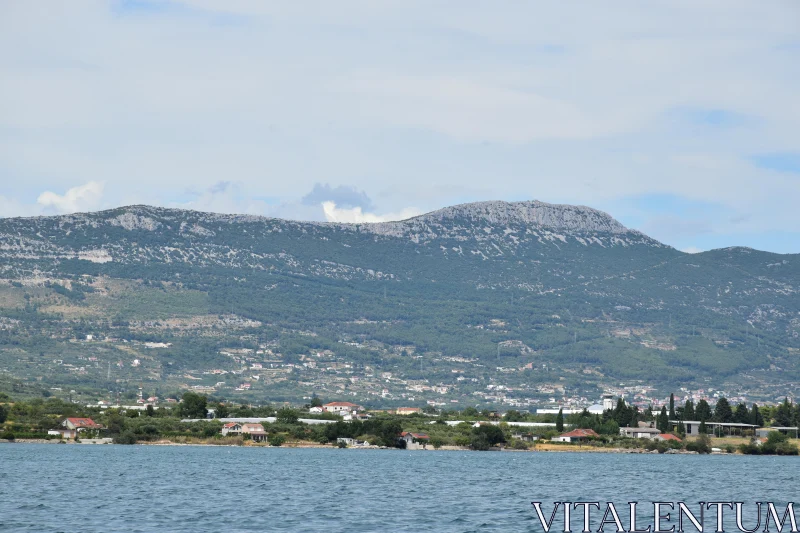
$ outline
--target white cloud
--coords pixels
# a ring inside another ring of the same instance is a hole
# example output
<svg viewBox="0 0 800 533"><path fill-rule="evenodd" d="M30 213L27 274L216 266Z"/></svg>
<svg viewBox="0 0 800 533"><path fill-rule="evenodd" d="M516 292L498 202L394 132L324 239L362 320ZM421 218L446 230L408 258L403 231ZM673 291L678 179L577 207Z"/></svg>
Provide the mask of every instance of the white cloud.
<svg viewBox="0 0 800 533"><path fill-rule="evenodd" d="M46 210L53 210L59 213L72 213L82 211L86 211L98 208L103 197L104 183L95 181L91 181L82 185L71 188L62 195L49 191L42 192L37 199L37 203Z"/></svg>
<svg viewBox="0 0 800 533"><path fill-rule="evenodd" d="M334 202L322 202L323 211L327 222L352 223L371 223L404 220L422 214L420 211L414 208L406 208L399 212L380 215L362 211L361 207L356 207L349 209L339 209Z"/></svg>
<svg viewBox="0 0 800 533"><path fill-rule="evenodd" d="M23 0L7 0L0 22L0 180L3 184L0 215L86 209L90 202L58 193L79 182L106 182L102 205L118 205L134 198L157 204L315 219L327 217L318 202L303 207L300 200L316 183L344 184L373 198L378 212L398 213L410 204L427 211L462 201L535 199L604 207L625 196L664 195L725 205L730 219L750 216L732 228L715 219L711 235L777 231L800 226L800 179L753 166L751 154L797 150L800 108L794 104L799 81L796 5L790 0L764 8L760 4L719 0L704 2L623 0L613 9L598 3L505 3L501 4L347 0L308 8L299 3L197 0L138 2L85 2L47 5ZM703 123L703 112L717 110L742 119L732 126ZM362 204L360 213L337 207L332 216L353 220L378 216L375 209ZM213 183L236 182L238 190L213 194ZM38 203L34 200L42 190L57 192ZM187 199L187 189L201 191Z"/></svg>
<svg viewBox="0 0 800 533"><path fill-rule="evenodd" d="M694 246L690 246L680 250L686 253L693 254L700 253L704 251L704 250Z"/></svg>

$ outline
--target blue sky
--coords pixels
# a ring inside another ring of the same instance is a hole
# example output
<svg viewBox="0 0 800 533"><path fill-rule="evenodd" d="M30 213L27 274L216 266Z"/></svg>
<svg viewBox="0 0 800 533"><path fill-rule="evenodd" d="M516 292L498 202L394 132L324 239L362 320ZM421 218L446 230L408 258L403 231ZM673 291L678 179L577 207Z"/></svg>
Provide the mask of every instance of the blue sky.
<svg viewBox="0 0 800 533"><path fill-rule="evenodd" d="M0 10L0 216L22 216L92 210L136 203L313 220L367 221L402 218L456 203L483 200L537 200L593 206L676 248L692 251L741 245L783 253L800 253L800 105L800 4L790 0L761 4L740 1L590 2L565 3L414 1L273 2L258 0L143 0L48 3L8 0Z"/></svg>

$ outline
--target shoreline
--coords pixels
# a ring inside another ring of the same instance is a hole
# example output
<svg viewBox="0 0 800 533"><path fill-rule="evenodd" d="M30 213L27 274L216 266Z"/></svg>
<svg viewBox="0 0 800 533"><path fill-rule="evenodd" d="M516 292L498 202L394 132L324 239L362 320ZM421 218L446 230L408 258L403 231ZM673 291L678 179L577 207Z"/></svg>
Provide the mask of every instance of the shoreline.
<svg viewBox="0 0 800 533"><path fill-rule="evenodd" d="M426 448L406 449L371 446L365 446L341 448L330 445L307 442L285 443L281 446L271 446L267 444L251 444L215 443L194 442L190 443L163 440L150 442L138 442L132 446L177 446L218 447L265 448L316 449L349 450L398 450L420 452L476 452L467 447L446 446L438 449L432 447ZM657 450L649 451L642 448L609 448L586 446L547 446L542 448L535 447L525 450L521 450L505 448L496 448L488 451L504 453L597 453L643 455L661 455ZM43 444L98 445L131 446L131 445L106 442L83 441L79 442L41 439L18 439L11 441L0 439L0 444ZM669 450L662 455L703 455L695 451L677 450ZM730 453L713 452L705 455L745 455L738 452Z"/></svg>

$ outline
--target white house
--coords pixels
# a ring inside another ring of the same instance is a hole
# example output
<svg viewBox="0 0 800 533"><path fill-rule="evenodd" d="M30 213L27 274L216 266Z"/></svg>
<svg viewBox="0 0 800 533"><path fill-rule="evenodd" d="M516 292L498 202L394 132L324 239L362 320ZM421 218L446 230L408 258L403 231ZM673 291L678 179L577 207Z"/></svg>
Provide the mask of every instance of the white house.
<svg viewBox="0 0 800 533"><path fill-rule="evenodd" d="M341 414L343 412L357 411L363 409L359 405L348 402L331 402L323 406L324 411L329 412Z"/></svg>
<svg viewBox="0 0 800 533"><path fill-rule="evenodd" d="M660 429L655 428L633 427L620 427L620 435L627 438L644 439L653 439L661 433Z"/></svg>
<svg viewBox="0 0 800 533"><path fill-rule="evenodd" d="M230 422L223 425L221 432L223 436L232 435L240 435L242 432L242 425L238 423L234 422Z"/></svg>
<svg viewBox="0 0 800 533"><path fill-rule="evenodd" d="M404 441L407 449L425 449L429 441L429 435L421 433L406 432L402 432L400 436L400 440Z"/></svg>
<svg viewBox="0 0 800 533"><path fill-rule="evenodd" d="M315 406L310 408L309 409L309 413L312 414L320 414L324 412L322 407Z"/></svg>

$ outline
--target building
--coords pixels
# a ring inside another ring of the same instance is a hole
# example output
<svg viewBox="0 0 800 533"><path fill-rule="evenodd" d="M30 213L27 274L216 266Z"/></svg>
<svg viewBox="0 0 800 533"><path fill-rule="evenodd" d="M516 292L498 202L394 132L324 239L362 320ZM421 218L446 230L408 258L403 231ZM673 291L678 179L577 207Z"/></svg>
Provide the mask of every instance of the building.
<svg viewBox="0 0 800 533"><path fill-rule="evenodd" d="M706 421L705 423L707 435L723 437L724 436L752 434L758 427L757 425L741 423L726 423ZM700 421L683 421L686 436L700 436ZM668 421L676 431L681 421L673 420Z"/></svg>
<svg viewBox="0 0 800 533"><path fill-rule="evenodd" d="M624 437L630 438L641 439L648 439L652 440L662 432L658 429L654 428L632 427L622 427L620 430L620 435Z"/></svg>
<svg viewBox="0 0 800 533"><path fill-rule="evenodd" d="M590 429L576 429L558 436L551 438L551 441L556 442L567 442L565 443L583 442L592 439L599 438L599 435L594 431Z"/></svg>
<svg viewBox="0 0 800 533"><path fill-rule="evenodd" d="M422 414L422 411L420 408L410 407L402 407L396 409L395 414L400 415Z"/></svg>
<svg viewBox="0 0 800 533"><path fill-rule="evenodd" d="M246 423L241 425L241 433L244 435L249 435L251 439L255 442L267 442L267 434L264 428L261 424L257 423Z"/></svg>
<svg viewBox="0 0 800 533"><path fill-rule="evenodd" d="M323 413L323 409L322 407L314 406L309 408L309 413L312 414L319 414Z"/></svg>
<svg viewBox="0 0 800 533"><path fill-rule="evenodd" d="M337 413L347 412L361 410L362 408L361 406L348 402L333 402L323 405L323 408L326 412Z"/></svg>
<svg viewBox="0 0 800 533"><path fill-rule="evenodd" d="M768 427L757 429L755 433L757 437L768 437L770 432L776 431L798 439L798 427Z"/></svg>
<svg viewBox="0 0 800 533"><path fill-rule="evenodd" d="M242 434L242 424L235 422L231 422L223 425L221 432L223 436L234 435L238 435Z"/></svg>
<svg viewBox="0 0 800 533"><path fill-rule="evenodd" d="M400 440L404 442L406 449L425 449L429 441L429 435L422 433L405 432L405 431L400 434Z"/></svg>
<svg viewBox="0 0 800 533"><path fill-rule="evenodd" d="M602 394L602 406L604 410L609 410L614 409L615 405L614 404L614 396L611 394Z"/></svg>
<svg viewBox="0 0 800 533"><path fill-rule="evenodd" d="M58 430L62 437L66 439L73 439L77 437L79 433L89 430L93 431L103 429L103 426L95 422L90 418L66 418L62 424L63 429Z"/></svg>
<svg viewBox="0 0 800 533"><path fill-rule="evenodd" d="M670 434L657 434L653 439L657 441L667 441L682 442L682 440L678 437L674 435Z"/></svg>

